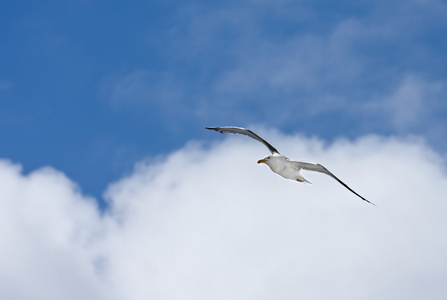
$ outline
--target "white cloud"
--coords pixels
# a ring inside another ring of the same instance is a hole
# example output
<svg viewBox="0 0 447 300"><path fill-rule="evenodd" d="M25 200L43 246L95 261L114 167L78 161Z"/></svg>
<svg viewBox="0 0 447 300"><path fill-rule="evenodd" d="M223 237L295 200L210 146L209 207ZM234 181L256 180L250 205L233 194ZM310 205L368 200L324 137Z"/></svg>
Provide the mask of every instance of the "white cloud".
<svg viewBox="0 0 447 300"><path fill-rule="evenodd" d="M441 82L435 83L427 82L409 74L398 87L392 96L388 99L386 101L385 109L389 111L391 115L392 124L399 129L405 129L409 127L413 127L420 126L420 122L427 119L443 106L438 105L443 102L446 94L447 94L443 84Z"/></svg>
<svg viewBox="0 0 447 300"><path fill-rule="evenodd" d="M91 261L94 257L94 252L90 247L100 229L100 223L99 214L95 207L93 200L81 196L74 185L62 174L49 168L42 169L26 176L22 175L18 166L2 161L0 165L0 176L2 184L0 191L0 238L2 246L0 250L0 280L1 284L0 297L6 299L92 299L96 297L98 287L94 267Z"/></svg>
<svg viewBox="0 0 447 300"><path fill-rule="evenodd" d="M77 187L60 172L47 168L24 176L16 165L3 161L0 166L1 187L0 192L0 283L0 298L6 299L344 299L441 299L447 295L444 280L447 274L447 242L442 231L447 222L445 218L447 177L444 161L418 139L403 139L368 136L355 141L340 140L328 146L318 140L260 131L263 135L283 152L293 158L319 161L363 195L380 206L376 208L359 199L329 177L312 173L305 174L314 184L307 185L285 180L274 174L265 166L256 164L256 160L267 153L263 146L244 137L233 136L208 148L193 143L163 159L141 162L133 174L111 185L105 194L112 208L102 217L92 200L80 194Z"/></svg>
<svg viewBox="0 0 447 300"><path fill-rule="evenodd" d="M426 80L414 74L406 74L388 94L364 104L363 110L383 115L385 120L384 123L395 131L401 133L405 132L424 133L426 138L433 140L439 140L444 134L445 130L442 121L446 109L444 104L444 100L447 94L446 84L441 81L432 81Z"/></svg>

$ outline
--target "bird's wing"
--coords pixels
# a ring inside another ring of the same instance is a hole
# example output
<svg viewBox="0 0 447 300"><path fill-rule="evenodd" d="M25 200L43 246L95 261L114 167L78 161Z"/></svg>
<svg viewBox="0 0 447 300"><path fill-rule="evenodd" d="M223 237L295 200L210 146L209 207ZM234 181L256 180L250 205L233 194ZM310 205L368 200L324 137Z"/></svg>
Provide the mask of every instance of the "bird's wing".
<svg viewBox="0 0 447 300"><path fill-rule="evenodd" d="M269 149L272 154L276 153L280 153L270 144L262 138L250 130L248 129L237 127L205 127L205 129L213 130L222 133L236 134L240 134L248 136L262 143Z"/></svg>
<svg viewBox="0 0 447 300"><path fill-rule="evenodd" d="M305 170L319 172L330 176L336 180L346 188L359 197L363 200L371 204L375 205L375 204L366 199L357 193L346 184L337 177L322 165L317 163L304 162L300 161L291 161L290 159L290 162L294 163L297 168Z"/></svg>

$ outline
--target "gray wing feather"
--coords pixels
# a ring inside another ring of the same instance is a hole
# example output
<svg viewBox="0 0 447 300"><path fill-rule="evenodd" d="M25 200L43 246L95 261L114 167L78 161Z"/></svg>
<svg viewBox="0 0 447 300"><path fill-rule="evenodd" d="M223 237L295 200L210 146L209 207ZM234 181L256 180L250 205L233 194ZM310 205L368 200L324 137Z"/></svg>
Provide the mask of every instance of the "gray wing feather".
<svg viewBox="0 0 447 300"><path fill-rule="evenodd" d="M334 179L336 180L346 188L359 197L363 200L371 204L376 205L360 195L352 189L346 184L337 177L331 172L323 166L321 164L315 163L306 162L298 161L290 161L296 164L298 168L305 170L318 172L323 173L330 176Z"/></svg>
<svg viewBox="0 0 447 300"><path fill-rule="evenodd" d="M205 129L213 130L222 133L235 134L239 134L248 136L262 143L269 149L272 154L277 153L279 154L278 150L262 138L250 130L248 129L237 127L205 127Z"/></svg>

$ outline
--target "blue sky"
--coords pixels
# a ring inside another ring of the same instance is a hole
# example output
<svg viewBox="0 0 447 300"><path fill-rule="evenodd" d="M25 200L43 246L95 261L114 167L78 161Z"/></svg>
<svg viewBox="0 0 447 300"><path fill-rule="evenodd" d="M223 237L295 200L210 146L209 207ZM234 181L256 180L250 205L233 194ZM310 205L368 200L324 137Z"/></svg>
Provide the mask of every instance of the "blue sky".
<svg viewBox="0 0 447 300"><path fill-rule="evenodd" d="M233 1L3 1L0 13L0 247L0 299L129 299L307 299L311 300L336 299L447 299L447 240L442 229L447 227L447 166L447 85L447 3L434 0L384 1L327 1L257 0ZM202 128L228 125L250 127L290 158L321 163L360 194L379 206L368 205L325 174L308 172L303 174L313 184L303 184L281 178L256 161L269 153L263 145L246 137L223 135Z"/></svg>
<svg viewBox="0 0 447 300"><path fill-rule="evenodd" d="M203 126L235 125L240 126L258 125L286 132L317 136L329 141L341 137L352 139L370 133L385 135L420 135L443 153L446 149L446 78L447 74L446 5L439 1L285 1L48 1L4 1L1 9L0 87L1 115L0 138L3 142L0 156L21 163L27 171L47 165L56 167L78 182L85 192L99 197L109 183L129 171L135 162L143 158L167 153L180 147L192 139L214 139L219 138L201 130Z"/></svg>

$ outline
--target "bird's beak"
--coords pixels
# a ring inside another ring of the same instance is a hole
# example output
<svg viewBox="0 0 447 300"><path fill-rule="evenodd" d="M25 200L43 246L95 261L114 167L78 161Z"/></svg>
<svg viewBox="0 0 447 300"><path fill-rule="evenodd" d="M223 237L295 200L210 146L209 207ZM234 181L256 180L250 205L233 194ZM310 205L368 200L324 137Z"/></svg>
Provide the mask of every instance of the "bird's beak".
<svg viewBox="0 0 447 300"><path fill-rule="evenodd" d="M257 161L258 164L263 163L265 163L265 160L263 159L261 159Z"/></svg>

